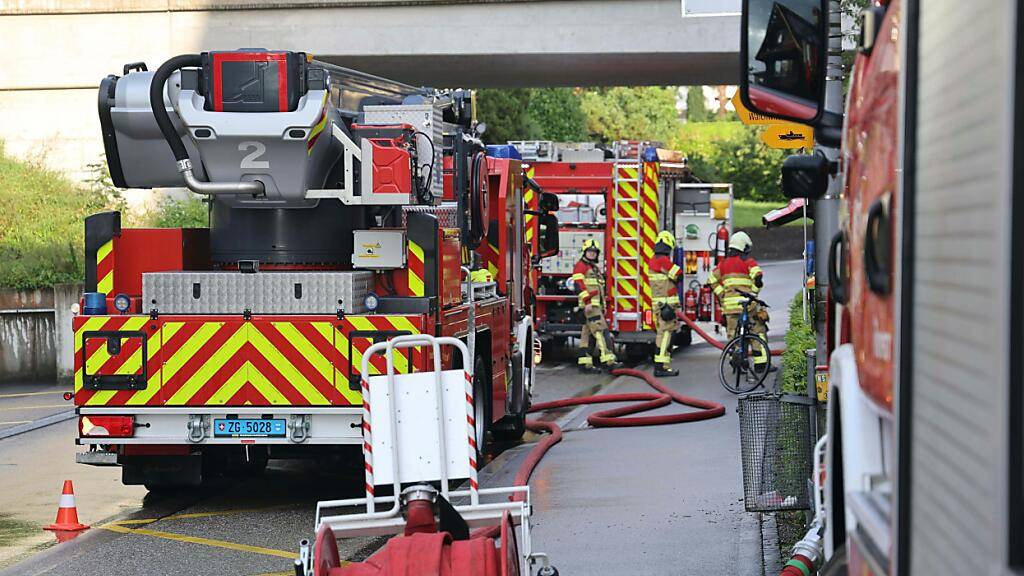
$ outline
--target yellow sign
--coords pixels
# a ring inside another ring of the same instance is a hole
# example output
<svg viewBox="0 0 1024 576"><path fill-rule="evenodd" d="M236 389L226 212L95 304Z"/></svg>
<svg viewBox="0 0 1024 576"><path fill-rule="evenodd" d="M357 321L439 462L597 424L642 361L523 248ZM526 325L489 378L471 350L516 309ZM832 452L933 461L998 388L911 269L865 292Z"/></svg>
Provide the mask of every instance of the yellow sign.
<svg viewBox="0 0 1024 576"><path fill-rule="evenodd" d="M820 403L823 403L827 402L829 379L829 373L826 368L825 370L816 370L815 376L816 392L817 398Z"/></svg>
<svg viewBox="0 0 1024 576"><path fill-rule="evenodd" d="M746 125L761 125L782 123L787 121L772 116L754 112L750 110L742 103L738 89L734 94L730 101L734 108L741 122Z"/></svg>
<svg viewBox="0 0 1024 576"><path fill-rule="evenodd" d="M778 124L769 125L761 137L763 142L772 148L785 149L811 148L814 144L813 132L813 128L802 124L792 123L787 122Z"/></svg>

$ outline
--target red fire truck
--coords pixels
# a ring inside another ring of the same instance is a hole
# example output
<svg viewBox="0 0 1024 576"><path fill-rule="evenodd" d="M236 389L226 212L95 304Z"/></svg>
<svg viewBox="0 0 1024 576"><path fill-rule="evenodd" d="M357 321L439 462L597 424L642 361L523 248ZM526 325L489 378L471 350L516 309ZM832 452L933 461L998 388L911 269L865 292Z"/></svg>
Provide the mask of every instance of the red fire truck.
<svg viewBox="0 0 1024 576"><path fill-rule="evenodd" d="M1017 3L980 0L976 2L901 0L874 1L859 15L860 34L844 116L826 87L840 72L826 62L830 36L838 37L840 16L827 1L745 0L743 23L743 100L755 111L815 125L817 142L841 149L838 162L820 154L786 160L782 182L788 195L822 201L834 173L841 179L840 230L833 242L830 274L828 424L821 472L814 475L823 492L811 530L795 550L794 561L825 574L1017 574L1024 566L1024 387L1021 383L1024 342L1015 331L1024 316L1024 203L1020 192L1024 181L1023 16Z"/></svg>
<svg viewBox="0 0 1024 576"><path fill-rule="evenodd" d="M114 211L86 219L86 292L72 326L75 334L75 402L79 415L79 463L122 466L124 483L152 486L194 484L226 468L259 472L270 458L306 457L339 458L361 466L362 395L359 368L367 347L396 335L421 333L473 340L476 444L482 451L489 436L521 436L532 384L531 244L524 240L523 168L517 159L491 156L476 136L470 93L422 89L320 62L298 52L243 50L178 56L153 71L127 67L124 77L108 76L100 86L100 119L111 177L118 187L185 187L209 199L210 227L201 229L127 229ZM433 369L428 352L409 349L394 359L396 373ZM493 280L474 273L473 263L482 260L493 272ZM372 374L386 372L380 356L370 362ZM495 238L497 252L483 253L487 237Z"/></svg>
<svg viewBox="0 0 1024 576"><path fill-rule="evenodd" d="M582 320L572 288L566 284L585 240L594 239L603 247L601 260L605 273L606 318L617 342L633 360L647 357L654 342L653 306L647 263L653 258L655 238L662 229L675 233L677 249L674 257L687 276L679 285L681 299L692 281L703 286L719 255L724 255L724 241L719 248L718 239L723 232L726 240L731 229L731 185L701 183L692 175L681 153L656 148L649 143L630 141L616 142L609 151L592 144L521 141L510 143L522 151L528 177L547 193L558 196L557 216L560 254L542 262L537 287L535 323L540 340L559 343L580 334ZM710 290L706 290L706 306L699 319L714 321L714 302ZM683 324L676 338L677 346L690 343L690 328Z"/></svg>

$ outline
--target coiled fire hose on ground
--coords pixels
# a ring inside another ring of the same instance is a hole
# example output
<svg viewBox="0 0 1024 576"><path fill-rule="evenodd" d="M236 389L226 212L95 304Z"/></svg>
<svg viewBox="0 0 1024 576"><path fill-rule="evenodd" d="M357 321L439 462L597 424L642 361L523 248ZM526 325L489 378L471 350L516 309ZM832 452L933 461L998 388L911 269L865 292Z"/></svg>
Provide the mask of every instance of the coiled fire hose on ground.
<svg viewBox="0 0 1024 576"><path fill-rule="evenodd" d="M637 403L596 412L587 417L587 423L594 427L629 427L662 425L698 421L720 417L725 414L725 406L719 403L680 394L667 387L649 373L629 368L622 368L611 371L614 376L632 376L642 380L658 392L624 393L576 397L539 403L531 407L530 413L573 406L620 402L633 402ZM522 486L527 484L532 473L547 451L562 439L562 430L556 423L537 420L526 420L526 428L535 433L547 433L531 450L518 469L513 485ZM671 414L647 416L628 416L666 406L674 403L697 408L697 411ZM472 537L497 537L501 527L486 527L473 532Z"/></svg>

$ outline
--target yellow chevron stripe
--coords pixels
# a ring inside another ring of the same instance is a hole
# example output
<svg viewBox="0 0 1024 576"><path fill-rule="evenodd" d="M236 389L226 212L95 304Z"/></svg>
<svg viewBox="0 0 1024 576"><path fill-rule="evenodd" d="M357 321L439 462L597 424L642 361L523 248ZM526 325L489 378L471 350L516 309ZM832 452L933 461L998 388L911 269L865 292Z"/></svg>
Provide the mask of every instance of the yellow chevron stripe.
<svg viewBox="0 0 1024 576"><path fill-rule="evenodd" d="M617 235L620 237L629 238L636 237L637 233L636 229L634 225L628 222L624 221L618 221L617 223L620 233Z"/></svg>
<svg viewBox="0 0 1024 576"><path fill-rule="evenodd" d="M75 352L76 354L80 352L83 342L83 334L88 331L94 331L99 330L112 318L107 316L89 317L78 329L75 334Z"/></svg>
<svg viewBox="0 0 1024 576"><path fill-rule="evenodd" d="M106 346L102 346L86 358L85 372L95 374L110 358ZM148 321L148 317L140 316L129 318L122 326L119 330L128 331L137 331ZM121 338L121 343L124 344L129 338Z"/></svg>
<svg viewBox="0 0 1024 576"><path fill-rule="evenodd" d="M329 360L290 322L271 322L272 326L293 346L299 351L302 355L321 375L328 382L333 383L333 368Z"/></svg>
<svg viewBox="0 0 1024 576"><path fill-rule="evenodd" d="M616 207L625 212L626 217L635 219L637 216L637 210L633 203L629 202L616 202Z"/></svg>
<svg viewBox="0 0 1024 576"><path fill-rule="evenodd" d="M638 168L630 166L621 166L617 168L622 172L624 172L627 176L627 177L635 179L638 173Z"/></svg>
<svg viewBox="0 0 1024 576"><path fill-rule="evenodd" d="M147 343L149 356L152 357L156 355L162 347L165 342L170 340L184 324L180 322L165 322L160 329ZM160 369L153 374L148 375L147 385L146 389L137 392L130 396L126 402L126 405L143 405L149 402L162 387L162 381L160 381Z"/></svg>
<svg viewBox="0 0 1024 576"><path fill-rule="evenodd" d="M615 197L618 199L631 199L637 197L637 190L635 184L629 181L620 180L618 183L618 187L619 191L623 193Z"/></svg>
<svg viewBox="0 0 1024 576"><path fill-rule="evenodd" d="M247 375L248 381L272 404L289 404L288 399L281 393L279 389L275 386L260 372L250 363L246 361Z"/></svg>
<svg viewBox="0 0 1024 576"><path fill-rule="evenodd" d="M411 267L407 267L407 274L410 293L414 296L425 296L425 286L424 279L414 272ZM408 243L408 250L417 257L418 261L426 265L423 249L416 243L410 240Z"/></svg>
<svg viewBox="0 0 1024 576"><path fill-rule="evenodd" d="M247 327L243 325L238 328L206 361L199 369L195 371L181 387L165 402L169 405L179 405L186 404L245 343L247 338ZM200 345L192 349L183 348L173 355L171 359L165 364L165 368L174 361L176 366L175 372L202 346ZM209 333L211 337L224 323L208 323L211 324L220 324L217 328ZM200 330L201 333L209 324L205 324ZM172 375L168 375L164 381L168 381ZM209 340L208 336L204 342Z"/></svg>
<svg viewBox="0 0 1024 576"><path fill-rule="evenodd" d="M617 242L616 246L624 249L628 257L634 257L638 254L636 247L630 242Z"/></svg>
<svg viewBox="0 0 1024 576"><path fill-rule="evenodd" d="M249 326L247 332L249 342L253 344L254 349L264 357L310 404L317 405L329 404L327 399L270 341L256 328Z"/></svg>
<svg viewBox="0 0 1024 576"><path fill-rule="evenodd" d="M362 317L350 317L348 318L358 330L363 331L380 331L368 318ZM405 353L397 352L394 356L393 362L394 368L396 373L408 373L408 361ZM354 354L359 354L359 362L356 366L361 369L362 355L354 350ZM371 374L377 374L381 373L378 369L374 368L371 362ZM387 317L390 322L393 317Z"/></svg>
<svg viewBox="0 0 1024 576"><path fill-rule="evenodd" d="M617 262L618 266L624 269L624 274L616 274L620 277L627 276L636 276L637 272L636 268L632 263L624 259L622 259Z"/></svg>

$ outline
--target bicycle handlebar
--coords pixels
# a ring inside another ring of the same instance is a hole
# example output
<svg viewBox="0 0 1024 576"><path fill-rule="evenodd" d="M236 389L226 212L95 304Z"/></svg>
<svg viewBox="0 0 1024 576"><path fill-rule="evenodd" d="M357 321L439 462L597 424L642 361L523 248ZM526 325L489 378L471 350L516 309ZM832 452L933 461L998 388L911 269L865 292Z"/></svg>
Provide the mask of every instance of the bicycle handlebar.
<svg viewBox="0 0 1024 576"><path fill-rule="evenodd" d="M771 307L767 303L750 293L740 290L736 290L739 294L747 298L749 301L756 302L760 305L767 308Z"/></svg>

